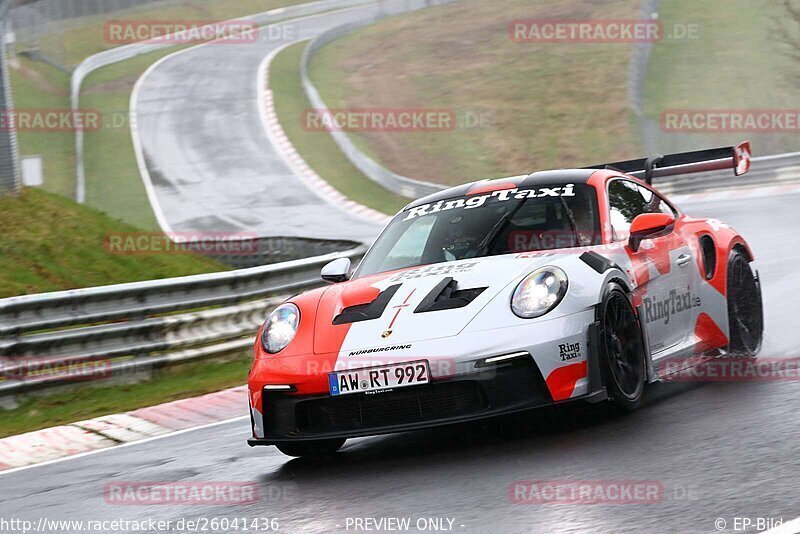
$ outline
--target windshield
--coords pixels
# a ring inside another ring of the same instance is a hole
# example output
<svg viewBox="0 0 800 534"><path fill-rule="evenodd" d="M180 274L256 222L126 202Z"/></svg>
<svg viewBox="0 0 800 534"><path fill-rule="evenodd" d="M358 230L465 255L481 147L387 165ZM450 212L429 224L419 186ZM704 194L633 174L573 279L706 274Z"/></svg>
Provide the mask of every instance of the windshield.
<svg viewBox="0 0 800 534"><path fill-rule="evenodd" d="M595 189L585 184L539 185L531 189L508 189L477 195L458 197L415 207L399 213L388 226L365 257L357 273L359 277L387 271L427 264L503 254L586 246L601 243Z"/></svg>

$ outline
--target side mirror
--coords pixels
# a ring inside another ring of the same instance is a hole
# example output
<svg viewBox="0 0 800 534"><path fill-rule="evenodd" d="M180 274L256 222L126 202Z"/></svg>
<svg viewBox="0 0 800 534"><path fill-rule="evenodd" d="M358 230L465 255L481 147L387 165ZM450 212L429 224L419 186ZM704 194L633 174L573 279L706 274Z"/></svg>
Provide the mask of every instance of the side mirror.
<svg viewBox="0 0 800 534"><path fill-rule="evenodd" d="M643 240L655 237L659 234L665 234L672 230L675 223L675 219L672 215L661 213L648 213L639 215L633 220L630 228L629 247L633 252L637 252Z"/></svg>
<svg viewBox="0 0 800 534"><path fill-rule="evenodd" d="M350 270L351 266L351 262L349 258L339 258L330 262L323 267L321 271L321 276L323 280L332 283L337 283L349 280L351 275Z"/></svg>

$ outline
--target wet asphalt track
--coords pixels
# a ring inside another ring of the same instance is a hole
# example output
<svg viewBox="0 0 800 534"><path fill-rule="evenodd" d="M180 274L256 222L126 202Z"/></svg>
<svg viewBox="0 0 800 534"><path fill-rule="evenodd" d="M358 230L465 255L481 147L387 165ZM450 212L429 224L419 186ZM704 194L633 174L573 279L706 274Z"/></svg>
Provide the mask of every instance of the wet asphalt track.
<svg viewBox="0 0 800 534"><path fill-rule="evenodd" d="M379 8L371 5L320 14L282 23L260 33L259 42L213 44L194 48L169 57L144 76L135 100L136 118L144 157L161 210L172 230L178 232L206 231L255 233L261 237L296 237L330 239L373 240L380 228L376 223L351 214L327 203L293 174L264 132L258 105L257 75L260 63L273 51L287 43L309 39L332 27L348 22L374 18ZM381 3L385 14L419 4L421 0L395 0Z"/></svg>
<svg viewBox="0 0 800 534"><path fill-rule="evenodd" d="M641 410L624 417L610 417L594 409L572 408L524 415L438 430L350 441L333 462L319 463L288 459L272 448L247 448L248 421L242 420L0 476L0 517L100 520L105 519L171 519L209 517L278 517L283 532L343 532L348 517L444 517L454 519L454 532L716 532L715 519L725 518L732 533L734 516L794 519L800 515L800 383L794 382L658 385L648 391L648 402ZM732 224L749 239L758 257L765 292L767 337L762 357L795 356L800 339L798 263L796 195L684 207L689 214L715 216ZM516 505L509 502L509 484L518 479L649 480L662 482L666 499L655 504L619 505ZM123 506L104 503L104 484L125 481L254 481L261 489L257 505L181 506Z"/></svg>

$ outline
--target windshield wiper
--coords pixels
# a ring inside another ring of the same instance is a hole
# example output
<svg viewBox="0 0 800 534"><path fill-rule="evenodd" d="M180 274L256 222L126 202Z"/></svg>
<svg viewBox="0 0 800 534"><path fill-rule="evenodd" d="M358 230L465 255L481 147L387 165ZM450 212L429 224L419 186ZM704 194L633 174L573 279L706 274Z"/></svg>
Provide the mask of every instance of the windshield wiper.
<svg viewBox="0 0 800 534"><path fill-rule="evenodd" d="M559 199L569 220L573 233L576 247L581 246L580 237L575 219L571 209L569 207L563 197L559 197Z"/></svg>
<svg viewBox="0 0 800 534"><path fill-rule="evenodd" d="M479 244L476 253L476 257L480 257L488 253L491 247L504 229L510 220L522 207L528 199L527 197L521 200L518 205L511 210L505 213L495 224L489 232Z"/></svg>

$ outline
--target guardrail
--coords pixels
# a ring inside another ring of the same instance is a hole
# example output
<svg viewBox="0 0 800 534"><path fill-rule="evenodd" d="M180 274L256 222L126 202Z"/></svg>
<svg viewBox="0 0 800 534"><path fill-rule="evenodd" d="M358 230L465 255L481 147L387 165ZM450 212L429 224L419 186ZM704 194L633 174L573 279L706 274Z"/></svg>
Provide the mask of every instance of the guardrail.
<svg viewBox="0 0 800 534"><path fill-rule="evenodd" d="M800 182L800 152L763 156L752 158L750 172L740 177L735 177L730 170L690 174L658 179L654 184L658 190L666 195L678 195L695 193L712 190L721 190L739 188L751 188L759 186L773 186Z"/></svg>
<svg viewBox="0 0 800 534"><path fill-rule="evenodd" d="M83 61L73 72L71 80L71 109L76 113L79 109L81 87L86 78L93 72L101 68L148 53L177 46L183 36L188 36L192 30L184 31L158 37L148 41L120 46L91 56ZM373 3L373 0L320 0L320 1L280 8L228 21L232 23L237 22L254 23L261 26L285 21L303 16L307 16L337 9L344 9ZM76 133L75 145L76 157L76 200L80 203L85 203L84 134L79 128Z"/></svg>
<svg viewBox="0 0 800 534"><path fill-rule="evenodd" d="M407 198L416 199L443 190L446 186L414 179L399 175L386 168L371 158L358 148L345 132L329 129L328 132L348 160L368 178L397 195ZM310 61L313 56L321 47L338 38L375 22L367 20L356 23L349 23L335 27L317 36L306 48L301 60L301 82L305 93L313 109L326 113L329 109L308 74ZM403 10L408 11L429 7L430 3L426 2L414 7L409 7ZM439 0L434 4L444 4L451 3L458 0ZM387 16L392 13L384 11L380 16Z"/></svg>
<svg viewBox="0 0 800 534"><path fill-rule="evenodd" d="M367 247L361 246L344 252L241 270L0 299L0 379L0 395L75 380L74 376L62 373L43 373L32 379L14 379L25 374L23 367L37 361L50 368L65 367L77 359L82 362L107 362L112 375L123 370L142 369L239 350L252 344L254 335L270 308L290 293L322 285L318 272L328 261L345 256L356 262L364 255ZM174 314L185 310L196 310L188 313Z"/></svg>

